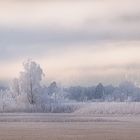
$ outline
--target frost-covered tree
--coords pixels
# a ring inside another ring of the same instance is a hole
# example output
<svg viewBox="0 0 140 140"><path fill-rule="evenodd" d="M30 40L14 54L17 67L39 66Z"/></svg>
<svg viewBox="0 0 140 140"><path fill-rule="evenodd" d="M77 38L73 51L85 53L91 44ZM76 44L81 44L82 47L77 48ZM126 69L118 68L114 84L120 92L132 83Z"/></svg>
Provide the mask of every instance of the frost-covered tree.
<svg viewBox="0 0 140 140"><path fill-rule="evenodd" d="M60 101L63 100L64 98L64 93L63 88L59 85L57 85L57 83L55 81L51 83L48 88L48 94L51 98L52 100L53 98L54 103L62 102Z"/></svg>
<svg viewBox="0 0 140 140"><path fill-rule="evenodd" d="M100 83L96 86L95 91L95 99L102 99L104 96L105 90L102 84Z"/></svg>
<svg viewBox="0 0 140 140"><path fill-rule="evenodd" d="M33 105L34 104L35 104L39 96L39 94L41 94L42 87L41 86L42 77L44 76L43 70L41 69L40 65L33 61L29 60L27 62L23 63L24 71L20 73L20 77L19 77L21 92L25 94L27 94L27 98L29 103Z"/></svg>
<svg viewBox="0 0 140 140"><path fill-rule="evenodd" d="M54 82L56 81L52 82L48 88L48 94L51 95L56 94L56 93L58 89L56 82Z"/></svg>
<svg viewBox="0 0 140 140"><path fill-rule="evenodd" d="M14 111L12 110L16 107L16 103L14 98L13 98L11 93L10 90L6 90L2 91L1 89L0 94L0 112L10 111Z"/></svg>
<svg viewBox="0 0 140 140"><path fill-rule="evenodd" d="M12 98L13 96L13 100L14 98L16 102L18 96L21 95L20 85L19 80L20 79L16 78L14 79L13 80L10 87Z"/></svg>

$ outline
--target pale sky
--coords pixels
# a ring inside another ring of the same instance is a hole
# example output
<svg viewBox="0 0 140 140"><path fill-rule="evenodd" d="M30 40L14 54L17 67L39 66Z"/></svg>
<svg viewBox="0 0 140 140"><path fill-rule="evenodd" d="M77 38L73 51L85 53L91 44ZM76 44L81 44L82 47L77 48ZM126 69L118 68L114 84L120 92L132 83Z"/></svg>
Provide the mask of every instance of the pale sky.
<svg viewBox="0 0 140 140"><path fill-rule="evenodd" d="M0 0L0 83L4 83L17 76L22 69L22 62L30 58L38 62L44 70L48 83L55 80L63 85L85 85L85 86L97 84L99 82L106 84L117 84L122 81L127 80L135 81L140 83L140 7L140 0L4 0Z"/></svg>

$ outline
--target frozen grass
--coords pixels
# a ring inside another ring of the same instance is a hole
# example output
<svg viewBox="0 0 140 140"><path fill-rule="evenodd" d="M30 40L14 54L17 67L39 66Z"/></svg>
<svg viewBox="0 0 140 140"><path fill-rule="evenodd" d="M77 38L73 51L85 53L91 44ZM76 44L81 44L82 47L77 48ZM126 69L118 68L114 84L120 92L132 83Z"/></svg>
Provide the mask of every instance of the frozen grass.
<svg viewBox="0 0 140 140"><path fill-rule="evenodd" d="M114 102L105 102L99 103L95 102L97 103L87 103L83 105L82 106L81 108L75 111L75 114L91 115L98 114L131 114L133 115L140 114L140 103L136 102L120 102L122 103L118 102L120 103L116 102L118 103Z"/></svg>
<svg viewBox="0 0 140 140"><path fill-rule="evenodd" d="M138 102L102 102L84 103L72 103L74 102L70 103L70 102L68 103L54 104L42 106L38 105L39 106L30 106L23 108L25 107L20 106L16 107L18 106L11 107L7 106L4 110L0 110L1 114L2 113L6 112L5 113L9 112L10 113L16 112L31 113L29 112L36 113L69 113L73 114L73 113L78 115L79 114L88 115L103 114L128 114L135 115L140 114L140 103Z"/></svg>

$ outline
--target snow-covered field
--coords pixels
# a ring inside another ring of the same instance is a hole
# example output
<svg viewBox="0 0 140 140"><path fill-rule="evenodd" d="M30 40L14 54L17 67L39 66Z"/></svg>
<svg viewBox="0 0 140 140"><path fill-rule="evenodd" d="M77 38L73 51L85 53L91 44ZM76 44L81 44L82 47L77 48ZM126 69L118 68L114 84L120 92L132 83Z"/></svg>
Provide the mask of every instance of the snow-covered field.
<svg viewBox="0 0 140 140"><path fill-rule="evenodd" d="M41 114L37 113L22 113L18 114L8 113L3 113L5 114L0 114L0 140L140 140L140 117L139 115L131 116L113 116L108 115L104 116L104 115L99 116L93 115L86 115L88 116L69 114L49 114L45 113Z"/></svg>
<svg viewBox="0 0 140 140"><path fill-rule="evenodd" d="M0 113L0 140L140 140L140 103L113 103L79 103L76 111L72 113ZM72 106L76 106L76 104L72 104Z"/></svg>

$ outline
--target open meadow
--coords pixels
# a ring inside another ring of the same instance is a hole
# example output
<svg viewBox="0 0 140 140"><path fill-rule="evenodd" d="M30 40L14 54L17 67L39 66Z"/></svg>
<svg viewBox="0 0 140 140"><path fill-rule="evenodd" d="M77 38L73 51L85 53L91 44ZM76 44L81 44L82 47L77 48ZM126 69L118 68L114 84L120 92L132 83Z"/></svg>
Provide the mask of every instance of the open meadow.
<svg viewBox="0 0 140 140"><path fill-rule="evenodd" d="M39 113L17 113L19 114L13 113L2 113L4 114L0 114L0 140L140 140L140 116L138 115L88 115L62 114L49 114L43 113L45 114Z"/></svg>

